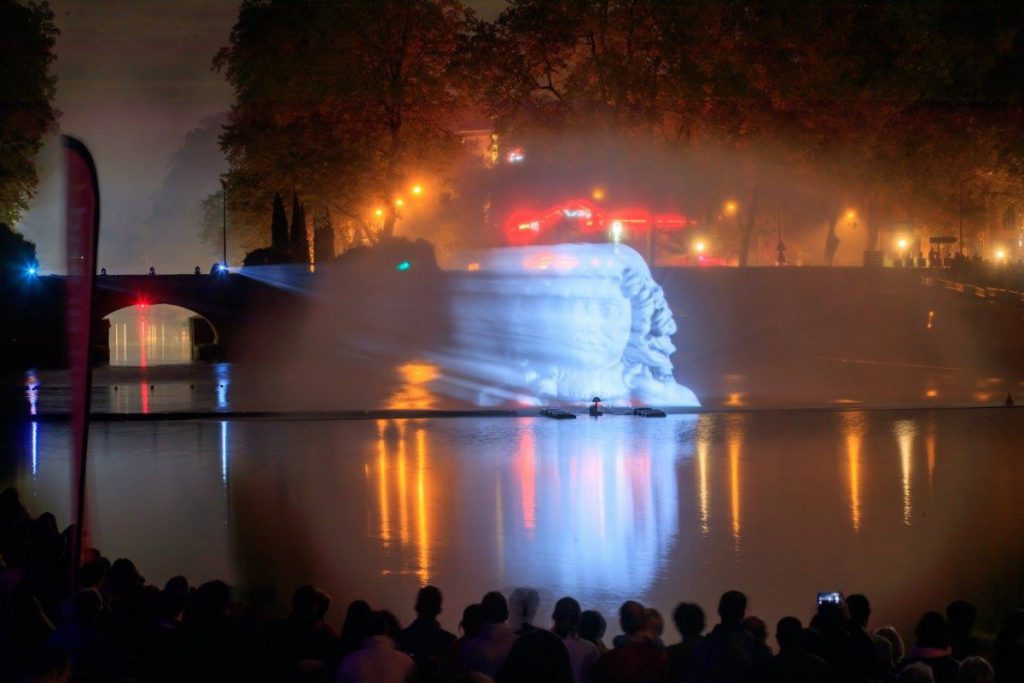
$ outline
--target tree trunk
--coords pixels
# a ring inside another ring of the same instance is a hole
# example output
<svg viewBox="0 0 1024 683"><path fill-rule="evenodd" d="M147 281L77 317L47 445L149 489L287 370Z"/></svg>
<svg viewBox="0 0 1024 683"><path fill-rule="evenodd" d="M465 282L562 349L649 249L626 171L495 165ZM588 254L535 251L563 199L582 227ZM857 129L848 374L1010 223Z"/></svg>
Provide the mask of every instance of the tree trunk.
<svg viewBox="0 0 1024 683"><path fill-rule="evenodd" d="M738 215L737 217L740 229L740 239L738 265L741 267L747 266L749 261L749 251L751 240L756 222L758 195L756 187L751 194L748 210L741 222Z"/></svg>
<svg viewBox="0 0 1024 683"><path fill-rule="evenodd" d="M825 259L826 265L830 267L834 265L834 260L840 241L836 234L836 229L839 219L838 213L834 211L830 213L828 220L828 229L825 247Z"/></svg>

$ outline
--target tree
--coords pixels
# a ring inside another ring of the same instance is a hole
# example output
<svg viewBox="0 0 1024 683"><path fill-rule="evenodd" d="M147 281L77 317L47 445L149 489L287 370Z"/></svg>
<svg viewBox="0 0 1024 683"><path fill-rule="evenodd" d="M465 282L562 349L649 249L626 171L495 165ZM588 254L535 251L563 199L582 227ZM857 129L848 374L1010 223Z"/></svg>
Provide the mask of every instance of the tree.
<svg viewBox="0 0 1024 683"><path fill-rule="evenodd" d="M14 0L0 0L0 221L14 224L35 195L38 178L35 166L35 159L42 146L44 136L54 129L58 113L52 107L56 80L50 71L55 59L54 46L58 31L53 22L54 16L45 0L35 0L25 3Z"/></svg>
<svg viewBox="0 0 1024 683"><path fill-rule="evenodd" d="M289 246L289 242L288 223L282 198L280 194L275 194L272 206L271 235L271 247L274 251L284 254L288 252Z"/></svg>
<svg viewBox="0 0 1024 683"><path fill-rule="evenodd" d="M213 65L224 72L236 95L221 143L230 163L231 184L240 210L257 213L275 193L292 191L303 196L314 215L331 215L350 244L369 243L394 233L398 192L414 174L430 174L440 186L449 167L460 151L454 133L459 119L458 91L447 78L468 14L456 0L245 0L231 35L231 44L217 55ZM380 206L386 207L383 221L371 223L369 216Z"/></svg>
<svg viewBox="0 0 1024 683"><path fill-rule="evenodd" d="M305 215L303 206L299 203L297 195L293 195L292 215L290 228L289 249L294 260L299 263L309 263L310 259L310 248Z"/></svg>
<svg viewBox="0 0 1024 683"><path fill-rule="evenodd" d="M9 282L23 275L27 267L37 267L36 251L35 244L25 239L22 235L0 222L0 282Z"/></svg>

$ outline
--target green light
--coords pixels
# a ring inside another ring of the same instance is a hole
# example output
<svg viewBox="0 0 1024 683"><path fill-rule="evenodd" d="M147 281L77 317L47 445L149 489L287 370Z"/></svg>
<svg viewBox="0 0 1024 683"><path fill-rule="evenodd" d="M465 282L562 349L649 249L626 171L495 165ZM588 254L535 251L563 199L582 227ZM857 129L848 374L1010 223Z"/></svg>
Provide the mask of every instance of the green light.
<svg viewBox="0 0 1024 683"><path fill-rule="evenodd" d="M405 271L411 269L411 263L408 261L402 261L397 265L396 269L399 271Z"/></svg>

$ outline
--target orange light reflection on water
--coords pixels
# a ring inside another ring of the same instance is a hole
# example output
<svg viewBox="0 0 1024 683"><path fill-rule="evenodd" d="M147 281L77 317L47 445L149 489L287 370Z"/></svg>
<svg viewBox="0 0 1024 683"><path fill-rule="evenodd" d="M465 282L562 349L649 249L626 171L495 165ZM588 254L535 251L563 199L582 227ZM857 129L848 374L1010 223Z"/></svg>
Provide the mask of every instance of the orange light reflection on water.
<svg viewBox="0 0 1024 683"><path fill-rule="evenodd" d="M411 362L397 366L397 372L401 381L399 387L387 400L385 408L397 410L426 409L434 408L437 403L437 396L429 390L429 383L439 377L439 371L435 365L422 362Z"/></svg>
<svg viewBox="0 0 1024 683"><path fill-rule="evenodd" d="M861 471L860 454L863 436L862 416L858 413L843 413L843 419L842 430L845 436L848 467L850 498L850 512L851 522L854 532L859 532L861 524L861 498L860 487Z"/></svg>
<svg viewBox="0 0 1024 683"><path fill-rule="evenodd" d="M393 426L386 420L378 420L376 467L366 470L375 475L378 501L379 533L384 548L396 543L399 549L412 551L407 561L414 567L403 566L401 571L413 571L422 582L429 582L431 568L430 545L433 536L430 500L433 494L433 482L430 476L430 453L426 430L420 426L411 430L409 420L395 420ZM410 450L415 449L411 458Z"/></svg>

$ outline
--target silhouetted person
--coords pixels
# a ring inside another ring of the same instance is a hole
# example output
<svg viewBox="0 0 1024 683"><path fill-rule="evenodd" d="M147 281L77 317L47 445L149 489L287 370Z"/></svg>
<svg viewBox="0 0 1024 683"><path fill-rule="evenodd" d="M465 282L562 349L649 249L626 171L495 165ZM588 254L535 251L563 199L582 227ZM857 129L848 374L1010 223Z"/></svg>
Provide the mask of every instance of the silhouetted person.
<svg viewBox="0 0 1024 683"><path fill-rule="evenodd" d="M654 645L646 628L646 620L643 605L634 601L627 601L620 607L619 614L623 635L616 639L616 647L600 655L594 667L591 679L593 683L658 683L667 681L667 661L665 650Z"/></svg>
<svg viewBox="0 0 1024 683"><path fill-rule="evenodd" d="M751 615L744 618L743 623L744 627L754 638L762 650L762 657L766 659L771 656L770 647L767 642L768 638L767 626L761 618Z"/></svg>
<svg viewBox="0 0 1024 683"><path fill-rule="evenodd" d="M481 602L483 624L478 635L463 645L460 663L464 671L483 673L494 678L516 640L516 635L506 623L509 616L508 602L500 592L493 591L486 594Z"/></svg>
<svg viewBox="0 0 1024 683"><path fill-rule="evenodd" d="M533 623L539 606L540 599L538 591L532 588L515 588L509 598L509 625L517 635L522 635L534 629Z"/></svg>
<svg viewBox="0 0 1024 683"><path fill-rule="evenodd" d="M994 663L998 681L1017 681L1024 680L1024 609L1019 608L1010 612L1003 624L996 637L995 646L995 659Z"/></svg>
<svg viewBox="0 0 1024 683"><path fill-rule="evenodd" d="M157 275L156 274L155 267L153 267L151 266L148 271L148 275L153 276Z"/></svg>
<svg viewBox="0 0 1024 683"><path fill-rule="evenodd" d="M896 629L892 626L886 625L875 630L874 635L885 640L888 643L892 653L892 669L895 670L896 666L902 661L905 655L905 649L902 637Z"/></svg>
<svg viewBox="0 0 1024 683"><path fill-rule="evenodd" d="M459 625L460 636L451 646L447 659L449 672L462 672L461 655L465 643L477 637L483 625L483 609L479 603L473 603L464 608L462 618Z"/></svg>
<svg viewBox="0 0 1024 683"><path fill-rule="evenodd" d="M429 661L435 670L439 670L455 640L456 636L442 628L437 618L442 613L442 592L434 586L425 586L419 590L414 608L417 616L409 626L403 630L399 638L399 648L412 656L417 663Z"/></svg>
<svg viewBox="0 0 1024 683"><path fill-rule="evenodd" d="M993 645L991 639L984 635L975 633L974 628L978 610L970 603L960 599L949 604L946 609L953 659L962 660L971 656L981 656L991 661L994 655Z"/></svg>
<svg viewBox="0 0 1024 683"><path fill-rule="evenodd" d="M368 603L362 600L357 600L350 603L346 611L346 615L341 630L339 641L339 658L342 659L350 653L361 647L363 641L369 634L370 619L373 612Z"/></svg>
<svg viewBox="0 0 1024 683"><path fill-rule="evenodd" d="M278 675L283 679L292 673L301 660L318 660L332 670L336 664L339 640L337 634L324 620L330 606L331 598L327 593L312 586L306 585L299 588L292 594L292 614L268 628L268 645L274 654L274 664Z"/></svg>
<svg viewBox="0 0 1024 683"><path fill-rule="evenodd" d="M985 659L979 656L969 656L959 663L958 670L958 683L993 683L996 679L994 670L991 664Z"/></svg>
<svg viewBox="0 0 1024 683"><path fill-rule="evenodd" d="M916 662L905 667L899 671L895 679L896 683L935 683L935 679L932 670L926 665L920 662Z"/></svg>
<svg viewBox="0 0 1024 683"><path fill-rule="evenodd" d="M369 621L369 634L359 649L349 655L341 662L335 679L336 683L405 683L413 674L414 664L412 657L396 649L395 639L401 632L396 618L388 611L379 611L372 614Z"/></svg>
<svg viewBox="0 0 1024 683"><path fill-rule="evenodd" d="M569 657L573 678L576 683L583 683L588 680L593 667L599 655L597 646L593 643L579 637L578 631L581 617L581 608L578 602L570 597L563 597L556 603L552 615L553 625L552 630L554 634L561 638Z"/></svg>
<svg viewBox="0 0 1024 683"><path fill-rule="evenodd" d="M606 631L607 624L604 618L599 612L592 610L587 610L581 614L579 630L580 637L594 644L597 648L599 655L607 651L608 649L603 640L604 635Z"/></svg>
<svg viewBox="0 0 1024 683"><path fill-rule="evenodd" d="M743 683L755 679L759 670L765 662L764 651L753 636L743 626L747 603L746 595L738 591L728 591L721 596L718 608L720 621L695 651L694 680L701 682Z"/></svg>
<svg viewBox="0 0 1024 683"><path fill-rule="evenodd" d="M495 679L496 683L573 683L574 679L569 656L563 641L553 633L534 628L517 639L498 671Z"/></svg>
<svg viewBox="0 0 1024 683"><path fill-rule="evenodd" d="M951 654L948 625L944 616L940 612L929 611L922 616L915 629L915 645L903 662L901 668L914 663L922 663L931 670L936 683L955 683L957 678L957 664Z"/></svg>
<svg viewBox="0 0 1024 683"><path fill-rule="evenodd" d="M779 648L778 654L765 664L763 680L767 683L829 683L834 680L830 667L823 659L805 651L803 644L804 632L801 622L797 618L790 616L782 619L777 623L776 638Z"/></svg>
<svg viewBox="0 0 1024 683"><path fill-rule="evenodd" d="M210 581L199 586L189 601L184 614L180 631L182 647L181 665L185 671L181 678L205 679L228 678L233 674L238 663L239 633L232 611L230 588L223 581Z"/></svg>
<svg viewBox="0 0 1024 683"><path fill-rule="evenodd" d="M873 634L867 629L871 613L870 603L866 596L859 594L852 594L846 600L850 616L849 625L853 646L856 650L855 654L862 662L870 658L871 664L870 668L862 665L859 672L862 678L869 677L875 680L888 680L893 676L895 663L890 642L881 636Z"/></svg>
<svg viewBox="0 0 1024 683"><path fill-rule="evenodd" d="M49 645L66 653L70 657L72 675L77 680L104 680L113 679L120 670L119 656L113 644L96 626L96 622L103 609L103 599L95 589L82 589L73 597L73 613L71 619L60 625L49 639Z"/></svg>
<svg viewBox="0 0 1024 683"><path fill-rule="evenodd" d="M819 604L807 635L806 647L809 651L825 660L830 666L835 677L842 681L860 681L870 676L874 661L874 653L869 637L858 629L852 627L846 611L847 607L845 600L838 604L826 601Z"/></svg>
<svg viewBox="0 0 1024 683"><path fill-rule="evenodd" d="M194 269L194 275L201 275L201 271L200 266L196 265Z"/></svg>
<svg viewBox="0 0 1024 683"><path fill-rule="evenodd" d="M691 671L693 664L693 653L696 646L703 638L703 632L705 628L705 616L703 610L696 604L681 602L673 612L673 621L681 637L681 642L668 647L666 651L668 670L668 680L672 683L687 683L691 678Z"/></svg>
<svg viewBox="0 0 1024 683"><path fill-rule="evenodd" d="M664 642L662 638L664 631L664 620L659 611L653 608L645 608L644 613L644 629L652 644L660 648L664 648Z"/></svg>

